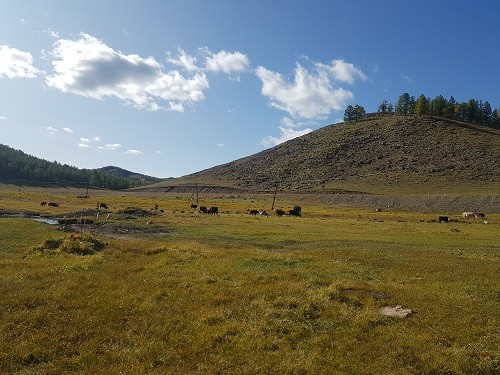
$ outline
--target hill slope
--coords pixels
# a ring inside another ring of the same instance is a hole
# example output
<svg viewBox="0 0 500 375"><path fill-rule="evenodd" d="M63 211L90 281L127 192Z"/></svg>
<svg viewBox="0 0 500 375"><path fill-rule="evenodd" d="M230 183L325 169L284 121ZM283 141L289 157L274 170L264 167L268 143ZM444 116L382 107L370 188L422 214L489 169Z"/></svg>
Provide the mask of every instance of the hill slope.
<svg viewBox="0 0 500 375"><path fill-rule="evenodd" d="M20 150L16 150L8 146L0 144L0 183L29 184L37 186L88 186L103 187L111 189L120 189L129 188L159 181L160 180L147 176L143 176L127 171L130 175L121 175L107 171L104 168L100 169L80 169L76 167L49 161L26 154Z"/></svg>
<svg viewBox="0 0 500 375"><path fill-rule="evenodd" d="M149 184L161 181L162 179L129 171L125 169L119 167L113 166L108 166L100 168L96 170L118 177L133 180L142 181L142 184Z"/></svg>
<svg viewBox="0 0 500 375"><path fill-rule="evenodd" d="M354 190L373 193L380 192L460 192L466 189L481 193L500 193L500 130L487 127L431 117L411 117L392 116L374 118L358 122L350 122L327 126L256 154L177 179L176 184L207 184L257 190L271 191L277 183L281 190L302 191Z"/></svg>

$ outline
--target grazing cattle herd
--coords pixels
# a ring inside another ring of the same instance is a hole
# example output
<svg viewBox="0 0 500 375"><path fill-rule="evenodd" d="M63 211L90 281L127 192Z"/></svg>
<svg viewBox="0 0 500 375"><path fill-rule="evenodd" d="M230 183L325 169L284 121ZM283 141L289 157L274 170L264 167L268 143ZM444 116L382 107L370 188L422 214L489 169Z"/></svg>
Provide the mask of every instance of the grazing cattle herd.
<svg viewBox="0 0 500 375"><path fill-rule="evenodd" d="M302 207L298 206L295 206L290 210L276 209L273 212L275 216L280 217L287 215L293 217L302 217ZM191 204L189 208L196 210L200 213L208 215L219 215L219 206L212 206L207 209L207 206L195 204ZM463 211L460 216L464 219L485 219L485 214L481 212L471 211ZM76 221L76 219L71 218L59 220L59 224L71 224L76 223L93 224L94 220L89 219ZM267 217L271 215L267 211L255 209L247 209L247 213L253 216L257 216L258 215ZM95 215L96 219L95 222L99 221L99 210L102 209L108 210L108 205L103 202L97 202ZM445 215L440 215L437 221L440 223L444 222L446 223L456 221ZM59 207L59 204L51 201L42 201L39 206L55 207ZM155 204L151 210L158 210L158 204ZM110 217L110 213L105 211L107 221ZM375 212L381 212L381 209L376 209ZM488 221L484 221L484 223L488 223ZM165 211L161 210L159 211L163 212ZM226 213L230 213L227 210Z"/></svg>

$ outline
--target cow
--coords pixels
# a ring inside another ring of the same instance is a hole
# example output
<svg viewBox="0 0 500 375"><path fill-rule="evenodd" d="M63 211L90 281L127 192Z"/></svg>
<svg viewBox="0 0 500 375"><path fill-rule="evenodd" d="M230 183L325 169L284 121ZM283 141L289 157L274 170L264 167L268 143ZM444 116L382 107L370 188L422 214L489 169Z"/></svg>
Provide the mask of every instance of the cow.
<svg viewBox="0 0 500 375"><path fill-rule="evenodd" d="M108 207L106 203L99 203L98 206L98 208L108 209Z"/></svg>
<svg viewBox="0 0 500 375"><path fill-rule="evenodd" d="M293 210L300 212L301 212L301 207L299 206L295 206L294 205Z"/></svg>
<svg viewBox="0 0 500 375"><path fill-rule="evenodd" d="M198 210L201 214L202 213L206 214L207 212L208 211L206 206L199 206Z"/></svg>
<svg viewBox="0 0 500 375"><path fill-rule="evenodd" d="M474 218L485 218L485 214L484 213L480 213L476 212L474 214Z"/></svg>
<svg viewBox="0 0 500 375"><path fill-rule="evenodd" d="M474 212L462 212L462 217L465 218L474 218L475 216L474 217Z"/></svg>
<svg viewBox="0 0 500 375"><path fill-rule="evenodd" d="M282 217L281 216L285 215L285 211L281 209L276 209L275 212L276 216Z"/></svg>
<svg viewBox="0 0 500 375"><path fill-rule="evenodd" d="M259 212L259 211L255 209L250 209L252 210L248 210L248 211L250 215L254 215L254 216L260 213Z"/></svg>
<svg viewBox="0 0 500 375"><path fill-rule="evenodd" d="M48 202L48 206L53 207L59 207L59 204L57 203L52 202Z"/></svg>
<svg viewBox="0 0 500 375"><path fill-rule="evenodd" d="M44 206L48 203L44 201L40 203L40 206Z"/></svg>
<svg viewBox="0 0 500 375"><path fill-rule="evenodd" d="M195 209L199 206L196 204L191 204L190 208L193 209Z"/></svg>
<svg viewBox="0 0 500 375"><path fill-rule="evenodd" d="M288 210L288 214L291 216L293 216L300 217L301 215L300 211L295 209L290 209L292 210Z"/></svg>
<svg viewBox="0 0 500 375"><path fill-rule="evenodd" d="M218 207L214 206L213 206L208 209L207 214L219 215L218 214Z"/></svg>
<svg viewBox="0 0 500 375"><path fill-rule="evenodd" d="M439 216L439 223L443 222L447 222L445 223L449 222L449 217L447 216Z"/></svg>

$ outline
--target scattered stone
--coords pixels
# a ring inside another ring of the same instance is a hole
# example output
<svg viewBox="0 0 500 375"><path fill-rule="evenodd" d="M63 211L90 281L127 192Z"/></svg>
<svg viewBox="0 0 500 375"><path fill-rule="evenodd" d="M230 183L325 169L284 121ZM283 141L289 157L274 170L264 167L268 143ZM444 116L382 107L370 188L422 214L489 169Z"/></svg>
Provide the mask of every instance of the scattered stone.
<svg viewBox="0 0 500 375"><path fill-rule="evenodd" d="M402 307L398 305L399 306L388 306L382 307L379 311L381 315L398 318L406 318L413 314L413 311L410 309L403 309Z"/></svg>

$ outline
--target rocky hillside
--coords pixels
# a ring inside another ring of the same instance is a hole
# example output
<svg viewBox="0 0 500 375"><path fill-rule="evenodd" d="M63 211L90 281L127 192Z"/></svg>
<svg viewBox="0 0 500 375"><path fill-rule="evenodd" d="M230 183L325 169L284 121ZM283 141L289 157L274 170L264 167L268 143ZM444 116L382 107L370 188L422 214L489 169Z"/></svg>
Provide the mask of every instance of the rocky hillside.
<svg viewBox="0 0 500 375"><path fill-rule="evenodd" d="M308 134L250 156L205 170L168 182L168 185L207 185L266 191L272 191L277 184L283 190L302 192L318 191L351 190L369 192L384 192L395 188L406 192L419 193L427 191L438 192L442 189L480 189L480 193L500 194L500 130L477 125L430 117L412 117L390 116L326 126Z"/></svg>

